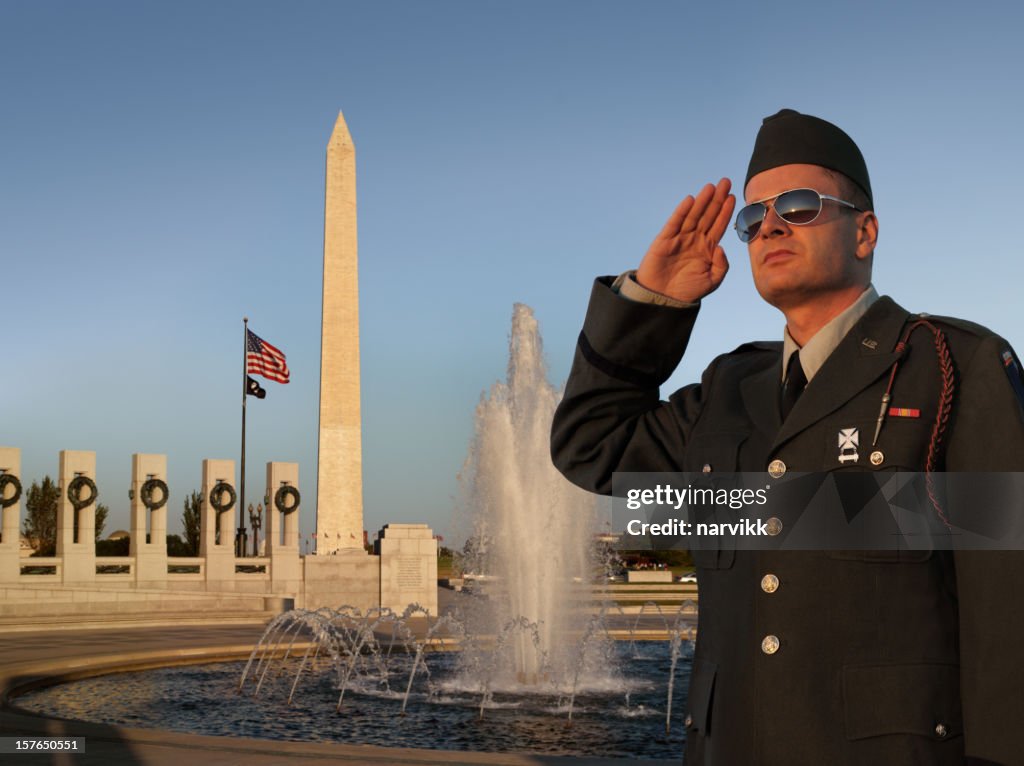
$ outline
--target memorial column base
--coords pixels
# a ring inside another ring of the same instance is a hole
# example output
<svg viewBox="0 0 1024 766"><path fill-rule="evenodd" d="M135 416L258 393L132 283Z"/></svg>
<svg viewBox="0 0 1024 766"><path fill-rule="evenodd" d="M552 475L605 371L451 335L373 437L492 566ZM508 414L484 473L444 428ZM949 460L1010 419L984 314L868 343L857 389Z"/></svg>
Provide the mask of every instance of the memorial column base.
<svg viewBox="0 0 1024 766"><path fill-rule="evenodd" d="M434 616L438 615L437 582L437 567L438 545L430 528L424 524L389 524L384 526L376 543L380 558L380 605L401 614L409 605L417 604Z"/></svg>

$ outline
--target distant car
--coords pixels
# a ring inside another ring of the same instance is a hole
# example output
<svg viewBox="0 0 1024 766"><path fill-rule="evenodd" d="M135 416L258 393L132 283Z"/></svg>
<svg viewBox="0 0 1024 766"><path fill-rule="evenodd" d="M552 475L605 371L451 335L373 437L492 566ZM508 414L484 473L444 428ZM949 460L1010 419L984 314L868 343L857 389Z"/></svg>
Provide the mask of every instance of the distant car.
<svg viewBox="0 0 1024 766"><path fill-rule="evenodd" d="M697 584L697 578L695 574L687 574L679 577L677 581L680 583L690 583Z"/></svg>

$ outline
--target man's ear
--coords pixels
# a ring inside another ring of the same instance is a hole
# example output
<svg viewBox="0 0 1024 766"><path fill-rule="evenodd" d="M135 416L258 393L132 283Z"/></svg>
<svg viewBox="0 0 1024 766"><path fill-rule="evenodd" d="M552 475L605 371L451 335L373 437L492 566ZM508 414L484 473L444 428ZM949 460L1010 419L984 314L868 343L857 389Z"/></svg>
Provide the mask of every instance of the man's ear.
<svg viewBox="0 0 1024 766"><path fill-rule="evenodd" d="M859 214L857 224L857 242L856 255L858 259L863 260L871 256L877 244L879 226L877 216L871 211L867 211Z"/></svg>

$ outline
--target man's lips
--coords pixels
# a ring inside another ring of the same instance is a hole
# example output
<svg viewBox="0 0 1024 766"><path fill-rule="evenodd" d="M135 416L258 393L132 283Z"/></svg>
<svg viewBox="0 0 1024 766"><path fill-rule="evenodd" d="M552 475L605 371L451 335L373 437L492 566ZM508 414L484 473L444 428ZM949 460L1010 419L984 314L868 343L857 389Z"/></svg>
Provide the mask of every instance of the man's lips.
<svg viewBox="0 0 1024 766"><path fill-rule="evenodd" d="M765 264L769 263L774 260L778 260L795 254L792 251L784 249L780 249L767 252L762 259L762 263Z"/></svg>

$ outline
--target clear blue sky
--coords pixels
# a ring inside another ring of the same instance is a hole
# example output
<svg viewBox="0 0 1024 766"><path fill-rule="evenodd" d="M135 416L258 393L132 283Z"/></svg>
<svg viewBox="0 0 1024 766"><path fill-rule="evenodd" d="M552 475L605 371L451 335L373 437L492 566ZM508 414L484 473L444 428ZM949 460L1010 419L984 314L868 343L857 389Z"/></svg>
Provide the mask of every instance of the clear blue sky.
<svg viewBox="0 0 1024 766"><path fill-rule="evenodd" d="M289 355L292 384L263 383L269 396L249 403L249 499L260 497L266 460L299 462L304 534L314 529L318 400L324 151L336 114L343 110L358 147L365 526L372 532L387 522L425 521L451 539L457 474L471 438L473 409L482 392L504 375L512 303L525 302L537 311L555 384L565 379L593 276L633 268L679 198L726 174L740 183L760 119L784 106L823 116L848 130L867 155L881 227L874 284L912 310L964 316L995 328L1022 351L1020 236L1022 14L1018 4L589 2L0 2L0 444L21 447L25 482L56 474L59 449L96 450L101 497L113 510L107 531L126 526L132 452L167 453L171 491L169 531L179 531L182 499L200 484L202 458L239 458L242 320ZM754 292L744 249L730 230L725 242L733 267L722 288L705 303L691 348L671 384L693 381L714 355L753 338L780 338L783 320Z"/></svg>

